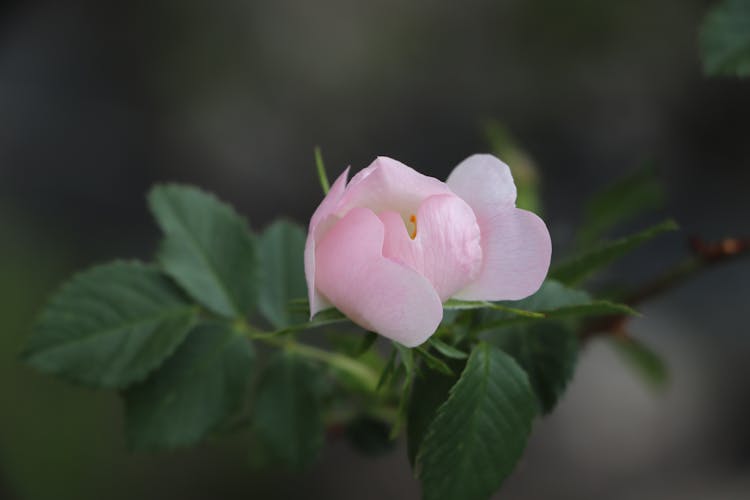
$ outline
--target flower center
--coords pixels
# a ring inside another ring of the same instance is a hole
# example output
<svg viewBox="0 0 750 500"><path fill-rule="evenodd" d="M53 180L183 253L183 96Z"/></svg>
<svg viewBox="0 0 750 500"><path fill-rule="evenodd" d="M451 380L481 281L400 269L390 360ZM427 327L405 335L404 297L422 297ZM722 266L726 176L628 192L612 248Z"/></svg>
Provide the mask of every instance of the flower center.
<svg viewBox="0 0 750 500"><path fill-rule="evenodd" d="M412 214L411 213L409 220L407 224L407 229L411 239L413 240L416 238L417 232L417 220L416 215Z"/></svg>

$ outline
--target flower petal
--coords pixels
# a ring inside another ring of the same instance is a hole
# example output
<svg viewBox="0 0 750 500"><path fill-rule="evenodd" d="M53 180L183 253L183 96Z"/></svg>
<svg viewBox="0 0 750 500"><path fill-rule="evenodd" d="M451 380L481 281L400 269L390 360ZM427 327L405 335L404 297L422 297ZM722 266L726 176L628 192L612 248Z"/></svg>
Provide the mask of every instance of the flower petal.
<svg viewBox="0 0 750 500"><path fill-rule="evenodd" d="M447 184L454 192L468 203L474 211L480 228L483 257L482 269L476 280L456 295L456 298L471 300L518 300L535 292L541 285L548 271L551 255L551 242L549 233L543 221L533 213L515 208L516 190L509 167L493 155L479 154L471 156L459 164L448 177Z"/></svg>
<svg viewBox="0 0 750 500"><path fill-rule="evenodd" d="M315 287L315 253L316 243L326 228L330 227L335 221L332 215L345 192L349 168L347 168L336 180L325 197L312 216L309 226L304 255L304 262L311 319L317 312L332 306L317 291Z"/></svg>
<svg viewBox="0 0 750 500"><path fill-rule="evenodd" d="M336 211L337 207L345 193L347 186L347 180L350 167L347 167L343 173L338 177L331 187L321 203L313 214L310 222L309 229L311 230L316 226L324 219Z"/></svg>
<svg viewBox="0 0 750 500"><path fill-rule="evenodd" d="M437 194L450 194L451 190L440 180L423 175L402 163L387 157L378 157L372 164L359 172L353 177L336 211L340 215L344 215L351 209L355 207L366 207L377 213L385 211L395 211L403 214L415 213L421 203L425 198Z"/></svg>
<svg viewBox="0 0 750 500"><path fill-rule="evenodd" d="M497 158L488 154L477 154L469 157L456 166L448 178L446 182L452 191L466 201L475 211L495 207L502 205L510 207L515 206L516 196L516 188L509 167Z"/></svg>
<svg viewBox="0 0 750 500"><path fill-rule="evenodd" d="M415 218L414 238L410 237L401 215L393 211L384 212L379 215L385 226L385 241L383 247L383 256L407 265L429 280L443 301L448 299L475 279L480 270L482 261L482 250L480 244L480 231L473 211L463 200L452 194L430 196L420 205Z"/></svg>
<svg viewBox="0 0 750 500"><path fill-rule="evenodd" d="M315 283L322 294L334 305L356 323L365 328L397 341L408 347L414 347L426 341L436 330L442 318L442 305L439 297L428 280L410 268L382 256L385 229L382 222L371 210L364 208L354 208L339 221L323 236L316 249L316 270Z"/></svg>
<svg viewBox="0 0 750 500"><path fill-rule="evenodd" d="M480 208L475 210L481 233L481 243L483 255L482 268L476 280L454 296L466 300L518 300L530 295L539 289L548 271L551 257L551 242L549 233L543 221L533 213L519 209L501 206Z"/></svg>

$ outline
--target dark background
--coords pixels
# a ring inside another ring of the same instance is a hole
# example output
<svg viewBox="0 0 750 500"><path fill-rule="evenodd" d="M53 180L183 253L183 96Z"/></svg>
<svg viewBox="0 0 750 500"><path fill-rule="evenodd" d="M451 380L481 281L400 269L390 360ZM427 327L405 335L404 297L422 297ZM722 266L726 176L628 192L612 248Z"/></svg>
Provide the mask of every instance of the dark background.
<svg viewBox="0 0 750 500"><path fill-rule="evenodd" d="M73 387L25 368L14 359L38 309L57 284L76 269L117 257L151 257L158 234L145 209L144 193L155 180L178 180L199 184L233 203L258 229L282 214L304 223L322 197L312 162L313 145L321 145L332 177L350 163L356 171L378 155L389 155L441 179L465 156L488 149L481 125L490 118L507 124L536 162L543 177L545 213L558 257L569 247L585 197L648 159L657 165L670 198L665 213L679 220L685 233L665 237L625 261L613 274L630 283L645 279L686 255L685 234L714 238L750 234L750 81L705 78L700 72L696 30L710 2L694 0L443 1L245 0L120 2L52 1L3 3L0 9L0 499L250 498L405 499L419 496L403 450L375 460L361 457L340 440L330 442L317 465L303 475L252 471L245 441L228 439L189 451L151 455L126 452L118 399L112 394ZM750 260L714 270L642 308L647 315L633 324L633 333L662 352L672 368L672 382L661 394L644 387L604 342L593 342L585 351L571 387L554 415L539 422L525 457L499 497L525 499L736 499L750 497L750 339L746 314L750 295Z"/></svg>

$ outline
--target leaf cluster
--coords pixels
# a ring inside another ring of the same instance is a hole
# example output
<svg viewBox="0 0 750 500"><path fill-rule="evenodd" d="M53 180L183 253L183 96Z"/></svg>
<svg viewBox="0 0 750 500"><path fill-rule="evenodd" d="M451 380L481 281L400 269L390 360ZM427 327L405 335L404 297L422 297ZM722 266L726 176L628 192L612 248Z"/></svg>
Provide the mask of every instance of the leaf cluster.
<svg viewBox="0 0 750 500"><path fill-rule="evenodd" d="M535 420L554 409L574 373L582 343L580 332L595 319L634 316L638 313L616 298L581 288L590 277L662 232L676 228L670 220L626 237L606 241L603 236L662 200L650 173L640 173L621 182L590 202L579 237L580 251L557 264L538 293L517 302L445 302L445 319L431 340L413 350L360 330L334 309L309 318L303 267L305 231L291 221L279 220L257 235L234 209L204 191L184 185L159 185L149 193L149 206L164 235L153 263L122 261L97 266L76 275L56 292L42 312L22 356L34 368L86 386L120 391L124 402L128 443L135 449L168 449L187 446L229 434L246 434L254 456L298 470L314 461L328 437L345 436L355 448L371 455L392 450L395 437L405 433L409 457L427 500L487 499L510 474L521 457ZM622 338L615 344L626 360L657 386L663 383L667 372L657 356L635 340ZM539 201L529 183L526 199Z"/></svg>

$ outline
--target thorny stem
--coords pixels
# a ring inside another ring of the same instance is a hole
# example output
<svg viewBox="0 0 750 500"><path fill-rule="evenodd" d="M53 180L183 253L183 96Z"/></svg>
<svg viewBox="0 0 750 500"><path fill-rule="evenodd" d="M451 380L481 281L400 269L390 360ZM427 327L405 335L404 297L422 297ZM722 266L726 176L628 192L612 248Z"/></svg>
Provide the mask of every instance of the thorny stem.
<svg viewBox="0 0 750 500"><path fill-rule="evenodd" d="M750 255L750 238L726 238L718 242L706 242L699 238L694 237L687 240L693 255L624 298L623 302L630 307L636 306L675 287L695 275L710 268ZM590 323L578 334L583 341L602 335L625 335L624 326L630 318L625 315L614 315Z"/></svg>

